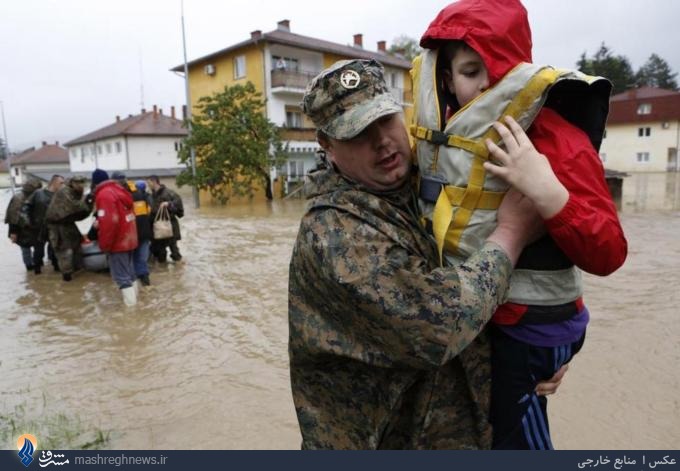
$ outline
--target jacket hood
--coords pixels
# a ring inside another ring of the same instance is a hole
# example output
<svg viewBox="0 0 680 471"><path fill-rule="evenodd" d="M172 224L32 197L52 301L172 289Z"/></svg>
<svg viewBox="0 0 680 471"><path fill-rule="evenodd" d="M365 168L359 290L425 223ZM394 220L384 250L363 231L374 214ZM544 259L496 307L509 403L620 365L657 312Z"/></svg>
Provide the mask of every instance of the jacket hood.
<svg viewBox="0 0 680 471"><path fill-rule="evenodd" d="M132 208L133 200L131 194L127 189L123 188L119 182L115 180L108 180L96 186L95 193L95 199L101 194L108 194L113 196L117 199L127 208Z"/></svg>
<svg viewBox="0 0 680 471"><path fill-rule="evenodd" d="M445 7L431 23L421 39L420 44L423 48L436 49L446 40L463 40L480 55L488 70L490 85L497 83L503 76L520 63L532 61L531 53L532 47L531 33L526 10L519 0L461 0Z"/></svg>

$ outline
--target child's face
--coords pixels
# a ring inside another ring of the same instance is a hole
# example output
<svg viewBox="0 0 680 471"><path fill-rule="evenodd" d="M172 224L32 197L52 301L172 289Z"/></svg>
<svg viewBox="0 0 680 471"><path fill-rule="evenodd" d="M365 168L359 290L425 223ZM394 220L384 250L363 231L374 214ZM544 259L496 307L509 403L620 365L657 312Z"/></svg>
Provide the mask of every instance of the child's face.
<svg viewBox="0 0 680 471"><path fill-rule="evenodd" d="M445 75L450 92L455 95L460 106L462 107L475 98L488 88L489 84L487 70L482 59L478 53L468 48L459 48L451 62L450 71L445 71Z"/></svg>

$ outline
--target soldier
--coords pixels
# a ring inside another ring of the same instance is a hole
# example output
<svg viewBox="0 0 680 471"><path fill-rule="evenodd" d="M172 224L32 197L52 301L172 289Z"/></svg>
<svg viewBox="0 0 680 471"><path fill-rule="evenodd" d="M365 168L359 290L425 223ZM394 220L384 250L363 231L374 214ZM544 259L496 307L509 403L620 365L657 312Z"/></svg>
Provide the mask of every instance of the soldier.
<svg viewBox="0 0 680 471"><path fill-rule="evenodd" d="M167 207L170 217L173 233L173 237L168 239L152 240L151 247L151 252L159 262L164 263L167 258L167 249L170 248L171 257L173 261L177 262L181 261L182 257L177 245L177 241L181 240L181 235L178 218L182 218L184 214L182 199L177 193L167 188L165 185L161 184L158 176L153 175L148 178L148 184L152 193L151 222L155 219L156 215L161 208Z"/></svg>
<svg viewBox="0 0 680 471"><path fill-rule="evenodd" d="M293 397L305 448L428 448L490 448L491 434L488 418L490 387L489 343L483 329L505 294L512 269L524 245L540 234L540 219L532 205L518 193L510 191L498 212L498 226L481 248L459 267L441 267L436 245L421 224L416 198L411 185L411 152L399 105L391 96L384 81L382 67L373 60L340 61L315 77L303 98L304 111L316 125L318 141L327 153L329 168L310 174L310 202L301 222L289 269L289 354ZM554 390L555 382L545 392Z"/></svg>
<svg viewBox="0 0 680 471"><path fill-rule="evenodd" d="M23 184L22 190L13 196L10 201L7 208L5 218L5 224L8 224L8 236L12 242L20 246L22 254L22 258L27 270L32 272L36 266L35 248L37 244L38 228L22 215L21 209L24 202L37 190L41 188L42 184L39 180L32 178Z"/></svg>
<svg viewBox="0 0 680 471"><path fill-rule="evenodd" d="M63 281L71 281L73 272L80 266L80 246L82 239L82 234L74 222L87 218L92 209L83 199L85 177L77 176L68 179L64 187L56 192L46 212L46 219L48 224L49 240L55 252L62 275Z"/></svg>
<svg viewBox="0 0 680 471"><path fill-rule="evenodd" d="M48 230L45 215L53 196L64 184L64 177L55 173L52 177L47 187L36 191L23 203L21 211L24 218L37 228L37 239L34 254L34 270L36 274L40 274L42 268L45 251L45 245L48 244L48 255L55 271L59 271L57 260L51 245L48 240Z"/></svg>

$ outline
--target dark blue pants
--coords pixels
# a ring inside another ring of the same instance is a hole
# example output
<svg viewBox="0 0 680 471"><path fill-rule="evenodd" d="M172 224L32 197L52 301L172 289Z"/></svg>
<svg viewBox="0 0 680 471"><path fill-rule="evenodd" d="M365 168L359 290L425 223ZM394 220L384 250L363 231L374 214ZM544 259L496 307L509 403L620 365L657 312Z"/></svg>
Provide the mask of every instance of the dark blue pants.
<svg viewBox="0 0 680 471"><path fill-rule="evenodd" d="M569 362L581 348L585 339L585 334L576 342L555 347L537 347L519 341L506 334L494 325L490 330L492 342L492 377L491 422L493 426L493 449L533 450L549 450L553 449L550 437L547 410L547 397L535 395L534 389L539 382L551 378L560 367Z"/></svg>

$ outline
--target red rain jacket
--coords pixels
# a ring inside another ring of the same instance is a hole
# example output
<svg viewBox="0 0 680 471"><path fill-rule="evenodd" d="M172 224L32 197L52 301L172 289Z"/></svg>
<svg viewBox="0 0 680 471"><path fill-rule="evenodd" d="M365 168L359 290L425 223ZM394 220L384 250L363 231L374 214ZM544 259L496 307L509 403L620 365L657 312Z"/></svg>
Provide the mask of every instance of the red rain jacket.
<svg viewBox="0 0 680 471"><path fill-rule="evenodd" d="M103 252L125 252L134 250L138 245L137 232L132 195L118 183L112 180L108 180L98 185L95 191L95 197L96 215L98 223L98 243Z"/></svg>
<svg viewBox="0 0 680 471"><path fill-rule="evenodd" d="M604 169L597 153L584 131L568 122L552 109L544 108L538 115L528 134L536 149L547 157L555 174L570 193L568 202L558 214L546 221L547 230L556 243L575 265L587 272L603 276L612 273L624 263L627 255L627 244L604 175ZM525 8L516 0L462 0L444 8L432 22L420 41L421 47L438 48L444 40L463 40L481 56L488 70L491 87L520 62L531 62L531 33Z"/></svg>
<svg viewBox="0 0 680 471"><path fill-rule="evenodd" d="M544 223L552 239L572 262L584 271L601 276L611 274L623 264L627 255L627 243L604 177L604 169L597 152L584 132L564 119L554 110L543 108L527 132L536 149L547 157L555 174L569 192L569 201L559 213ZM443 40L463 40L479 54L487 67L490 85L494 85L513 68L521 62L531 62L532 39L526 10L518 0L462 0L444 8L430 25L420 41L421 47L438 48ZM509 303L499 306L492 321L501 324L516 324L527 310L527 306ZM582 305L580 298L576 304Z"/></svg>

